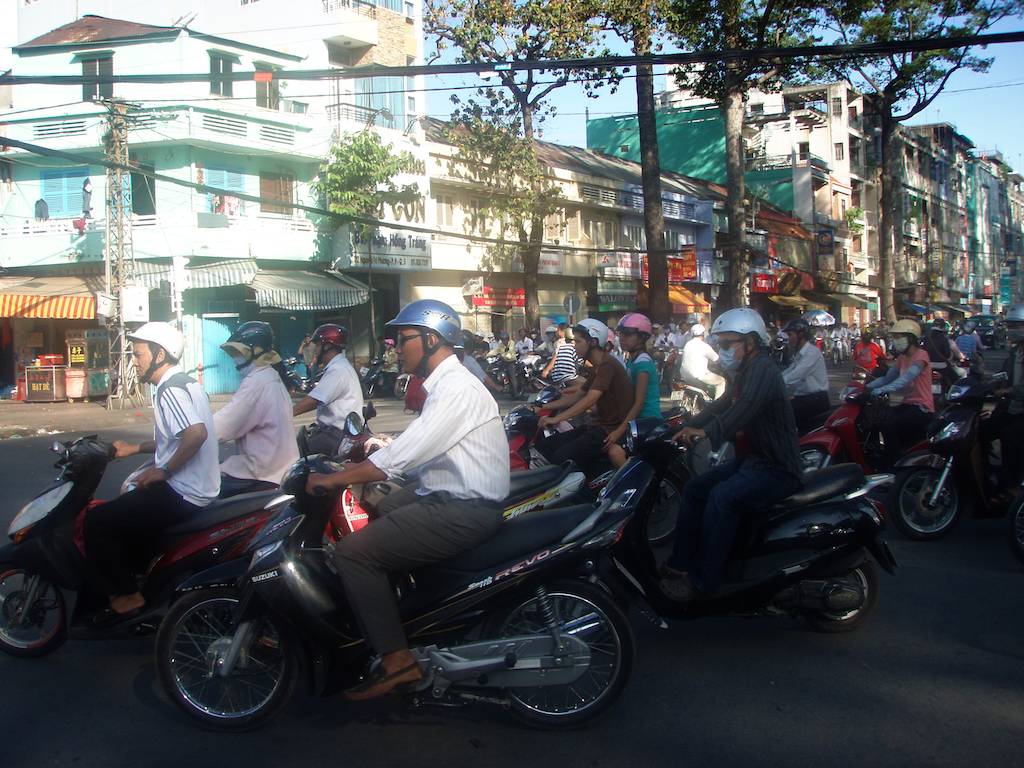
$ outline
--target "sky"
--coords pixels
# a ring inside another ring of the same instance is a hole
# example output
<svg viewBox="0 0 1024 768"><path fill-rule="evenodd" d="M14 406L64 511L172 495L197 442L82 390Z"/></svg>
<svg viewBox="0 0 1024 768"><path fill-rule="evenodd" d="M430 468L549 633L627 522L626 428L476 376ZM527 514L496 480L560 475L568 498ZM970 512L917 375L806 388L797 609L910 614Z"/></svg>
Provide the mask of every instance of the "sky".
<svg viewBox="0 0 1024 768"><path fill-rule="evenodd" d="M950 122L981 150L998 149L1013 168L1024 172L1024 42L991 46L987 51L979 50L978 54L995 59L988 73L958 72L952 76L945 89L929 108L908 123ZM579 146L586 146L586 112L592 117L632 113L636 111L635 80L629 79L621 82L616 94L604 89L596 100L587 98L578 86L567 86L555 92L559 114L545 125L543 138L556 143ZM444 90L428 91L427 107L430 115L443 118L451 112L450 92ZM473 76L428 79L428 87L437 88L474 85L480 82ZM1024 19L1001 22L993 31L1002 32L1024 29ZM664 90L666 84L665 69L661 68L655 86L656 91ZM628 54L629 50L622 44L612 45L613 53Z"/></svg>

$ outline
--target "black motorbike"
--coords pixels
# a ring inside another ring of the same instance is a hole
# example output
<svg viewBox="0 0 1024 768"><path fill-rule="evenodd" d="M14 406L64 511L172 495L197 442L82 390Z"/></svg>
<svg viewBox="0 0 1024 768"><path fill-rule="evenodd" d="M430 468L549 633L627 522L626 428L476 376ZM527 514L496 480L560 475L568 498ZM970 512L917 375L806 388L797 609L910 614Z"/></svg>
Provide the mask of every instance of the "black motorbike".
<svg viewBox="0 0 1024 768"><path fill-rule="evenodd" d="M484 370L489 377L502 388L501 394L512 399L518 399L527 389L529 382L526 377L525 367L519 360L514 363L514 373L510 373L508 362L495 355L490 355L485 360Z"/></svg>
<svg viewBox="0 0 1024 768"><path fill-rule="evenodd" d="M617 475L598 502L540 510L506 521L500 533L474 549L393 581L408 636L423 674L423 681L406 692L414 702L457 706L480 702L499 705L532 725L569 728L595 717L617 699L630 677L635 643L629 622L598 574L633 514L650 493L655 474L650 466L637 462ZM160 628L156 653L161 682L171 700L192 718L217 730L246 730L264 723L287 703L303 672L319 694L355 683L373 664L321 536L338 495L308 496L304 489L310 472L336 472L339 466L320 456L300 459L286 475L281 488L295 496L240 561L199 575L181 586L183 595Z"/></svg>
<svg viewBox="0 0 1024 768"><path fill-rule="evenodd" d="M930 448L904 456L895 467L896 480L893 490L893 523L905 536L918 540L935 540L949 532L964 514L985 518L999 517L1007 514L1007 502L998 497L999 487L994 464L994 451L987 424L999 405L996 390L1005 386L1007 377L1003 373L987 376L972 372L950 388L946 395L948 406L941 411L927 432Z"/></svg>
<svg viewBox="0 0 1024 768"><path fill-rule="evenodd" d="M310 369L302 358L296 357L291 357L282 361L283 368L289 383L288 387L291 392L298 394L308 394L315 386L322 374L322 370L315 373Z"/></svg>
<svg viewBox="0 0 1024 768"><path fill-rule="evenodd" d="M399 396L396 384L398 376L398 370L392 371L385 370L386 362L382 356L378 356L365 367L360 368L360 376L362 384L364 397L368 398L382 393L387 396L395 397Z"/></svg>
<svg viewBox="0 0 1024 768"><path fill-rule="evenodd" d="M884 526L884 506L868 494L892 481L892 475L865 475L857 465L843 464L803 475L804 489L745 521L738 532L721 590L708 597L689 602L675 602L664 595L659 588L658 552L647 543L646 520L654 509L654 494L647 493L613 552L612 566L628 576L625 580L608 580L613 586L630 585L634 593L621 595L624 600L642 594L641 611L663 618L694 618L716 615L786 615L804 618L814 630L832 633L850 631L863 625L878 603L879 582L872 560L892 574L897 563L881 536ZM694 471L696 451L687 451L670 442L671 426L653 431L642 445L631 448L635 456L624 470L636 463L648 465L654 473L652 487L669 471L679 472L679 453L686 451L685 471Z"/></svg>

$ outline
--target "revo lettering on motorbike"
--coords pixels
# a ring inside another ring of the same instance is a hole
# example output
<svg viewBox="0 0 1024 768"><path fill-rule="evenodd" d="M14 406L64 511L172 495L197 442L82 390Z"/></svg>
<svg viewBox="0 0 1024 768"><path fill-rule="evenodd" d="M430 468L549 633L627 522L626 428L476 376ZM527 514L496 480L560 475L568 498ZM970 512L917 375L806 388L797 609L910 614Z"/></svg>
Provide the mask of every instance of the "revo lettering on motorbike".
<svg viewBox="0 0 1024 768"><path fill-rule="evenodd" d="M504 578L542 561L551 555L551 550L545 550L535 554L528 559L520 562L494 575L494 583Z"/></svg>

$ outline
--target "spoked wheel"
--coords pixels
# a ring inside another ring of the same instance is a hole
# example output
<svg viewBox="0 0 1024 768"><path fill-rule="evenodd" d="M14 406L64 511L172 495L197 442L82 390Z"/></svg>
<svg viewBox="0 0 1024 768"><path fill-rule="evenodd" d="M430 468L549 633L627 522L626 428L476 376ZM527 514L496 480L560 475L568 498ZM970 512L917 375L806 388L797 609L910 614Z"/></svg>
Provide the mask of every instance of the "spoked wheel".
<svg viewBox="0 0 1024 768"><path fill-rule="evenodd" d="M858 607L850 610L833 612L825 611L805 615L806 622L817 631L825 633L840 633L852 631L860 627L866 621L877 605L879 594L879 583L877 573L872 563L866 561L843 577L835 580L846 582L852 587L860 590L863 595L863 603Z"/></svg>
<svg viewBox="0 0 1024 768"><path fill-rule="evenodd" d="M1024 492L1022 492L1011 506L1009 514L1009 540L1012 551L1018 559L1024 562Z"/></svg>
<svg viewBox="0 0 1024 768"><path fill-rule="evenodd" d="M679 511L682 501L683 479L668 473L663 480L658 490L657 499L648 517L647 529L648 539L652 545L658 545L673 539Z"/></svg>
<svg viewBox="0 0 1024 768"><path fill-rule="evenodd" d="M36 575L21 569L6 565L0 565L0 650L14 656L25 657L38 657L53 652L67 640L67 619L65 602L60 590Z"/></svg>
<svg viewBox="0 0 1024 768"><path fill-rule="evenodd" d="M941 475L938 470L930 468L917 468L902 472L898 475L893 488L893 495L895 502L894 524L906 537L917 540L934 540L940 538L950 531L959 518L963 502L955 481L948 478L933 507L930 502Z"/></svg>
<svg viewBox="0 0 1024 768"><path fill-rule="evenodd" d="M551 607L562 631L586 642L591 654L589 669L577 680L569 684L509 689L512 711L519 718L533 725L548 728L573 726L594 718L613 704L624 688L631 672L635 650L635 643L629 622L610 596L598 588L583 582L563 582L551 586L548 593ZM500 638L547 632L538 598L526 599L490 619L486 637Z"/></svg>
<svg viewBox="0 0 1024 768"><path fill-rule="evenodd" d="M291 639L267 618L258 620L230 675L221 677L216 668L231 644L236 627L235 620L238 598L232 589L216 589L197 592L178 601L161 624L156 646L157 665L164 690L176 705L192 718L213 729L227 731L253 730L275 715L290 700L298 674L298 663Z"/></svg>

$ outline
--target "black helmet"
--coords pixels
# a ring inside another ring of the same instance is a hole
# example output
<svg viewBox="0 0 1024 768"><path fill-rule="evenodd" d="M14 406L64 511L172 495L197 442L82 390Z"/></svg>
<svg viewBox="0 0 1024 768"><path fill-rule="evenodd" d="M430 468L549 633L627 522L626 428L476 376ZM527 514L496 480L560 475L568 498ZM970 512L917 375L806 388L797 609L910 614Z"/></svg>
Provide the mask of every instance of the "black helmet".
<svg viewBox="0 0 1024 768"><path fill-rule="evenodd" d="M245 345L251 348L256 355L261 354L274 348L274 334L272 328L268 323L260 321L250 321L241 324L231 335L225 344L234 342Z"/></svg>
<svg viewBox="0 0 1024 768"><path fill-rule="evenodd" d="M783 331L789 334L796 333L806 335L810 335L810 325L804 320L799 317L788 322Z"/></svg>

